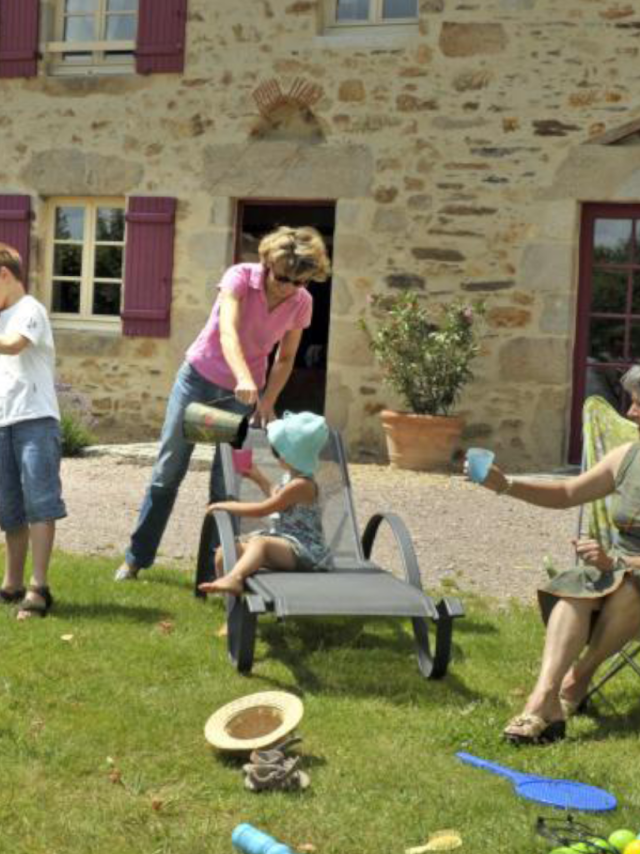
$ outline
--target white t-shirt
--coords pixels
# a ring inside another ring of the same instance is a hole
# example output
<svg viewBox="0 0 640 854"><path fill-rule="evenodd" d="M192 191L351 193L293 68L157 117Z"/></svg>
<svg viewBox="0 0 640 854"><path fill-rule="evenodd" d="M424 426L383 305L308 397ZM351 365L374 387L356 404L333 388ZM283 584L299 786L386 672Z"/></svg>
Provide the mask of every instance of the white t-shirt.
<svg viewBox="0 0 640 854"><path fill-rule="evenodd" d="M60 419L60 415L54 383L55 354L53 337L47 313L44 307L33 296L25 295L13 305L0 313L0 335L20 334L31 341L18 355L0 355L0 426L6 426L25 420L48 417Z"/></svg>

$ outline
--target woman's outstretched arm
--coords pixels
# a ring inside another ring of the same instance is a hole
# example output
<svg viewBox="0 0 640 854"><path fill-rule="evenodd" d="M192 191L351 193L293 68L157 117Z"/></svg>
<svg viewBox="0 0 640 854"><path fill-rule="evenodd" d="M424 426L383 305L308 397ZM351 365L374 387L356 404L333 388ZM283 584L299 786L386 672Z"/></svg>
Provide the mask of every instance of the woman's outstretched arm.
<svg viewBox="0 0 640 854"><path fill-rule="evenodd" d="M487 477L481 485L499 494L507 494L512 497L537 506L555 509L565 509L581 505L604 497L614 491L617 471L631 444L627 443L608 453L601 461L588 471L569 479L553 481L531 480L511 480L496 466L492 466Z"/></svg>

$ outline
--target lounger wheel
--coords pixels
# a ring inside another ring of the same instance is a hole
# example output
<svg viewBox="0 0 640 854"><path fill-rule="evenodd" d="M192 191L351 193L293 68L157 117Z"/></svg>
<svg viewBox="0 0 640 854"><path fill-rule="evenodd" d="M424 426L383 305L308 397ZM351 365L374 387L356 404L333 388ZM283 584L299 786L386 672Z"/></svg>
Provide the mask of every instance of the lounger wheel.
<svg viewBox="0 0 640 854"><path fill-rule="evenodd" d="M249 674L253 667L256 633L257 616L250 612L244 597L230 597L230 602L227 613L228 629L228 651L229 657L240 674Z"/></svg>

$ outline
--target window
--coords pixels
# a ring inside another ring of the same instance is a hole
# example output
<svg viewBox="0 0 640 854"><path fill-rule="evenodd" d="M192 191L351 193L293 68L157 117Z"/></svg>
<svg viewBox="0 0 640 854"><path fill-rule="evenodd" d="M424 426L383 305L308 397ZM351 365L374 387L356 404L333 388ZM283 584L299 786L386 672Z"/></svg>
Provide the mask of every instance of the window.
<svg viewBox="0 0 640 854"><path fill-rule="evenodd" d="M589 203L583 206L580 246L579 286L574 354L572 429L570 458L579 462L582 406L585 398L591 395L598 395L606 399L622 413L628 406L618 379L628 368L640 361L640 206L632 204Z"/></svg>
<svg viewBox="0 0 640 854"><path fill-rule="evenodd" d="M53 28L54 36L45 49L49 57L49 69L53 74L104 73L132 70L138 23L138 0L57 0Z"/></svg>
<svg viewBox="0 0 640 854"><path fill-rule="evenodd" d="M418 19L418 0L329 0L329 18L328 23L330 27L348 27L368 25L387 25L415 23Z"/></svg>
<svg viewBox="0 0 640 854"><path fill-rule="evenodd" d="M125 240L125 206L123 201L111 199L93 200L60 200L51 201L47 265L48 299L51 314L63 327L67 322L70 327L89 323L111 329L116 323L119 329L123 284L123 259Z"/></svg>

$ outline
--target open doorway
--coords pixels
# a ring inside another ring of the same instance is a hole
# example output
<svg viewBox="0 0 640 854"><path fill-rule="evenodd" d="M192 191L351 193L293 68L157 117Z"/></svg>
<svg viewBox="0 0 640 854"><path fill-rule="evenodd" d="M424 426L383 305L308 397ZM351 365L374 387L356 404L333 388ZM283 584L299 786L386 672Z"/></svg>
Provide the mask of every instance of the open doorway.
<svg viewBox="0 0 640 854"><path fill-rule="evenodd" d="M330 278L327 282L310 284L309 291L313 298L313 315L311 325L304 331L293 372L278 401L278 412L308 410L320 414L324 413L332 283ZM335 224L335 202L262 201L247 200L238 202L236 234L235 263L258 261L258 244L263 236L279 226L312 226L322 234L331 258L333 253L333 239Z"/></svg>

